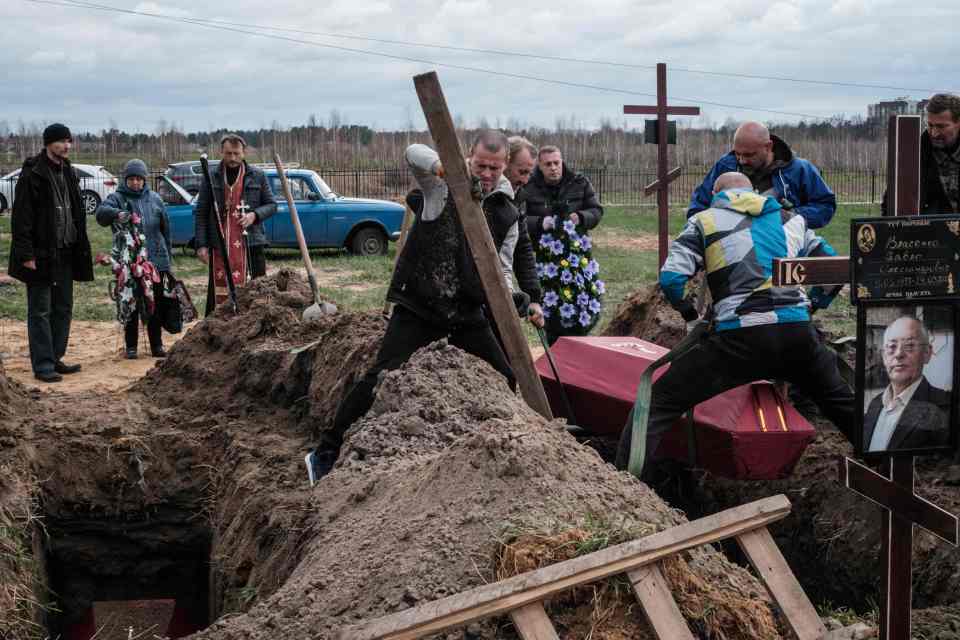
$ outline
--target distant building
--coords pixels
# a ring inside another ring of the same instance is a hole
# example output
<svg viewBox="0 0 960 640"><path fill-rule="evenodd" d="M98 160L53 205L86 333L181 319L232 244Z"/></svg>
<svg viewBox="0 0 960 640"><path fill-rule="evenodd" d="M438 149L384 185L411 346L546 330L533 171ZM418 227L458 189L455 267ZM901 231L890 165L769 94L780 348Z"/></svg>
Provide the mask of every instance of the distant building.
<svg viewBox="0 0 960 640"><path fill-rule="evenodd" d="M927 99L919 100L912 100L908 97L899 97L893 100L880 102L868 105L867 109L868 113L868 121L880 124L885 123L891 115L920 115L925 123Z"/></svg>

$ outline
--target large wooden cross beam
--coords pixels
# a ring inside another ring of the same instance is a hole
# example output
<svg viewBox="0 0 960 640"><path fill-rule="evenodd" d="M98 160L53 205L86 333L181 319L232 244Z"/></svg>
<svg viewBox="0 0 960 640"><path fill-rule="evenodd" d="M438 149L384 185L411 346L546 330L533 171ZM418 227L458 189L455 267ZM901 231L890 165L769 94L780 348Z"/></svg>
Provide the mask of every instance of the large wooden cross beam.
<svg viewBox="0 0 960 640"><path fill-rule="evenodd" d="M886 209L883 215L914 216L920 214L920 180L919 173L921 126L921 119L919 115L902 116L891 116L888 128L888 151ZM835 257L795 258L774 259L773 276L773 286L804 285L842 285L851 281L852 276L850 259L846 255Z"/></svg>
<svg viewBox="0 0 960 640"><path fill-rule="evenodd" d="M624 105L624 114L655 114L657 118L657 144L658 148L657 179L643 190L646 196L656 190L657 195L659 222L658 244L659 258L658 266L662 266L666 259L668 247L669 184L680 175L681 171L679 167L669 171L668 160L668 115L698 116L700 112L699 107L667 106L667 90L666 63L657 63L657 102L656 106L636 105Z"/></svg>
<svg viewBox="0 0 960 640"><path fill-rule="evenodd" d="M846 487L874 502L886 510L883 520L882 551L885 568L882 584L883 602L881 607L880 638L890 640L909 640L911 636L912 566L913 526L918 525L954 546L960 545L960 525L957 517L914 494L914 456L890 458L886 462L888 478L846 457L841 463L841 480Z"/></svg>
<svg viewBox="0 0 960 640"><path fill-rule="evenodd" d="M541 381L536 371L530 350L521 328L520 321L505 282L493 240L483 210L471 195L472 182L447 104L435 71L413 77L414 85L439 156L450 193L455 200L457 213L468 245L475 262L493 319L500 333L504 347L523 397L529 406L548 419L552 419L552 413Z"/></svg>

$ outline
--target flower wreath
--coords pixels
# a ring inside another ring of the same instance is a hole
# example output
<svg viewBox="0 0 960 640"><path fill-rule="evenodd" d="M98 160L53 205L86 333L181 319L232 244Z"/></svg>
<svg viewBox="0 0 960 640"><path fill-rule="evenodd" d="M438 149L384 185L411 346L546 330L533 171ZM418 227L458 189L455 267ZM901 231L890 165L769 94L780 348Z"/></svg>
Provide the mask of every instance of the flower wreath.
<svg viewBox="0 0 960 640"><path fill-rule="evenodd" d="M592 244L589 235L577 233L575 224L569 219L560 222L557 216L552 216L553 228L550 232L544 232L536 248L537 272L544 290L543 307L548 331L555 335L587 335L597 322L602 309L601 301L606 285L599 278L599 264L592 257L591 250Z"/></svg>
<svg viewBox="0 0 960 640"><path fill-rule="evenodd" d="M140 311L144 320L154 313L155 307L153 284L160 282L160 275L153 263L149 260L145 235L143 231L140 215L132 210L128 202L129 221L123 223L117 222L113 225L114 235L111 253L111 265L115 278L115 288L112 295L117 307L117 320L122 324L126 324L135 311Z"/></svg>

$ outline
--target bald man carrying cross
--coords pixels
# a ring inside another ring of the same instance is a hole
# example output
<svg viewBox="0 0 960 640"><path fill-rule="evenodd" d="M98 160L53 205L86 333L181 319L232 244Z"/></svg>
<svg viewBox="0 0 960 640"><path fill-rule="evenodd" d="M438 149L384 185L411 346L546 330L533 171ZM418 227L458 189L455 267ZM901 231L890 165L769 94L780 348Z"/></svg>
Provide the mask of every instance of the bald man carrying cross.
<svg viewBox="0 0 960 640"><path fill-rule="evenodd" d="M791 210L805 219L808 227L814 229L824 227L832 218L836 210L836 197L813 164L794 155L787 143L769 131L765 126L757 122L746 122L737 129L734 138L734 148L717 162L694 193L691 199L687 214L688 218L710 207L714 184L718 177L727 172L739 172L747 176L753 189L760 194L773 197L785 210Z"/></svg>
<svg viewBox="0 0 960 640"><path fill-rule="evenodd" d="M820 342L810 321L811 300L801 286L771 287L770 282L774 258L834 255L832 248L809 228L803 217L785 209L773 198L754 193L750 178L740 172L726 172L715 179L709 208L690 217L683 231L672 244L660 274L660 286L668 300L689 325L699 321L694 304L684 297L687 282L702 268L715 305L711 327L694 349L677 358L652 387L646 444L647 460L654 458L663 435L685 411L722 392L756 380L774 379L791 381L817 404L823 414L848 436L853 420L854 394L838 372L837 356ZM621 437L617 465L625 469L629 457L632 429L630 420ZM821 304L829 304L831 296L819 296Z"/></svg>

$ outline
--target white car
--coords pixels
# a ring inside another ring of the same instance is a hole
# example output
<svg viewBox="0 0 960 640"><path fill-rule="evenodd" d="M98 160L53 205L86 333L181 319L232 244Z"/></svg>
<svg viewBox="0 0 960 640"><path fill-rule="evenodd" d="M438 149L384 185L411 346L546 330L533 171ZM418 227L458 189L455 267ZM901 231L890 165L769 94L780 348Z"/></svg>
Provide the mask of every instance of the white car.
<svg viewBox="0 0 960 640"><path fill-rule="evenodd" d="M103 199L116 190L118 179L112 174L99 165L79 164L72 164L80 183L82 201L86 214L92 215ZM19 169L0 178L0 214L11 208L14 198L15 186L21 170Z"/></svg>

